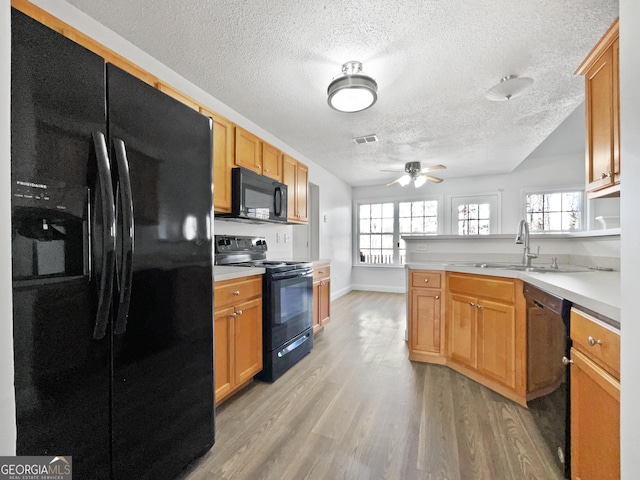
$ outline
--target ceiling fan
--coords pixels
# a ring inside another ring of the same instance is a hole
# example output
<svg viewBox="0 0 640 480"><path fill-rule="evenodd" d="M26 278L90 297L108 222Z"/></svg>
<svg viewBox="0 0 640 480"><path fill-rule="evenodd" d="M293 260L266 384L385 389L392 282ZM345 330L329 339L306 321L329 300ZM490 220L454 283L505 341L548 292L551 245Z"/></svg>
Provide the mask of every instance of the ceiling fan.
<svg viewBox="0 0 640 480"><path fill-rule="evenodd" d="M446 169L445 165L435 165L422 168L420 162L406 162L404 170L406 173L401 177L386 185L386 187L399 182L402 187L408 185L413 179L415 188L418 188L427 182L427 180L436 183L440 183L444 180L440 178L425 174L428 172L438 170ZM384 171L398 171L396 170L381 170Z"/></svg>

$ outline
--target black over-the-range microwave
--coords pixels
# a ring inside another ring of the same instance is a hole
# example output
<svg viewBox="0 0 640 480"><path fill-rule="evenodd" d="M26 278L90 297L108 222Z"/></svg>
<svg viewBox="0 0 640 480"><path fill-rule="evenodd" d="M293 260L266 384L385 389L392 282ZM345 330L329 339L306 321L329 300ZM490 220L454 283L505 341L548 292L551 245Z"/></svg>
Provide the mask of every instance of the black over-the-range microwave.
<svg viewBox="0 0 640 480"><path fill-rule="evenodd" d="M242 167L234 167L232 171L232 207L230 213L215 214L219 217L254 222L272 222L285 223L287 219L287 189L286 185L266 176L258 174Z"/></svg>

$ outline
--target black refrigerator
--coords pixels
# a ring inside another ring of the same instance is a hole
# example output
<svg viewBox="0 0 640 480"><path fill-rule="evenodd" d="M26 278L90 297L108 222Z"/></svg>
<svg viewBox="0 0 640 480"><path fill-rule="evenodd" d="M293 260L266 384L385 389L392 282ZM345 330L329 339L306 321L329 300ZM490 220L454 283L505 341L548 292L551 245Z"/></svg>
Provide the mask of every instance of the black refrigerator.
<svg viewBox="0 0 640 480"><path fill-rule="evenodd" d="M74 479L162 479L175 477L186 464L209 449L214 444L212 236L211 121L12 8L11 113L12 254L17 454L72 456Z"/></svg>

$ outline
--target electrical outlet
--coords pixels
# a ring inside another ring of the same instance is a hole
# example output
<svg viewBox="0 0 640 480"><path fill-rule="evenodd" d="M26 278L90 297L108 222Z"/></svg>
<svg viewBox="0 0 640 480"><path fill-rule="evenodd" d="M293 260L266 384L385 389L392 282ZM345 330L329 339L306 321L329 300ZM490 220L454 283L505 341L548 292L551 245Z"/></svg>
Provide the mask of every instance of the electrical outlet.
<svg viewBox="0 0 640 480"><path fill-rule="evenodd" d="M323 218L324 223L327 223L328 221L327 215L324 215Z"/></svg>
<svg viewBox="0 0 640 480"><path fill-rule="evenodd" d="M290 241L290 235L285 233L284 236L284 243L289 243Z"/></svg>
<svg viewBox="0 0 640 480"><path fill-rule="evenodd" d="M419 251L427 251L427 245L425 244L417 244L416 246L416 250Z"/></svg>
<svg viewBox="0 0 640 480"><path fill-rule="evenodd" d="M276 243L281 243L281 233L276 233Z"/></svg>

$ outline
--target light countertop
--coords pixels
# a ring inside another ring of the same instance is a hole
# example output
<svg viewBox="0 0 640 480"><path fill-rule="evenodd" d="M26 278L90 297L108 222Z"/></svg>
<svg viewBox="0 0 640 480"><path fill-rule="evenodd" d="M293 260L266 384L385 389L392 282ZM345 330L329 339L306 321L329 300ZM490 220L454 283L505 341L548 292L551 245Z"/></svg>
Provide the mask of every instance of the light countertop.
<svg viewBox="0 0 640 480"><path fill-rule="evenodd" d="M226 266L222 266L214 265L214 282L225 280L229 280L239 278L257 275L261 275L265 273L265 269L257 267L242 267Z"/></svg>
<svg viewBox="0 0 640 480"><path fill-rule="evenodd" d="M434 270L442 270L465 273L512 278L516 278L570 301L577 306L581 306L611 319L612 326L620 328L620 271L589 271L573 273L552 272L546 273L529 272L494 268L482 268L433 262L435 263L410 263L405 266L409 269Z"/></svg>

